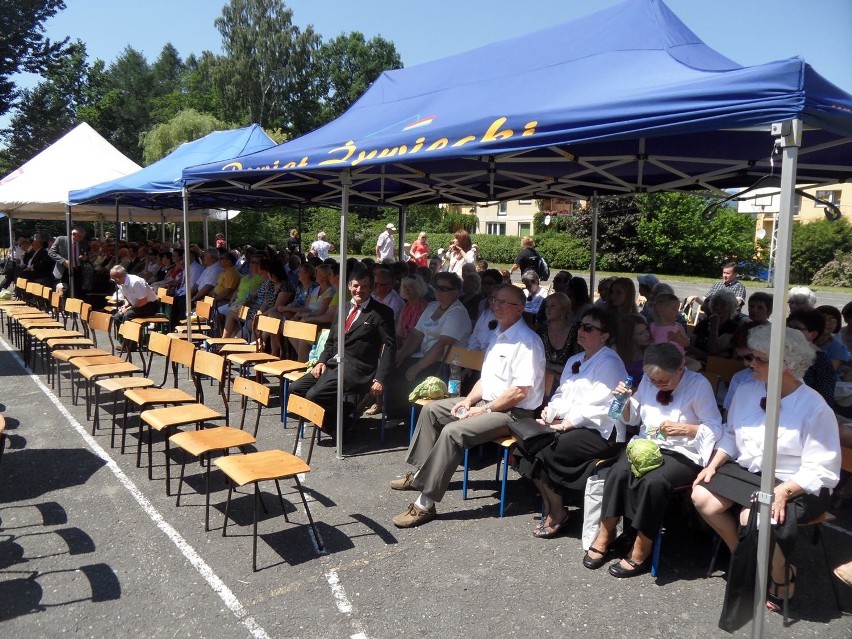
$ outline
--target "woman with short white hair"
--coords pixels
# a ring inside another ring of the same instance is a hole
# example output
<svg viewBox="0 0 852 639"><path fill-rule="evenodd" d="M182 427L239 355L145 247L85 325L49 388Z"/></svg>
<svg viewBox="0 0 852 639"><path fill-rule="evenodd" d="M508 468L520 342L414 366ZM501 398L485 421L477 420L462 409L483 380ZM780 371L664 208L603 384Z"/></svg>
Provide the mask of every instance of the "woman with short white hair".
<svg viewBox="0 0 852 639"><path fill-rule="evenodd" d="M777 546L772 558L767 603L769 609L780 613L785 595L791 598L797 570L791 565L785 575L786 558L792 557L798 522L811 520L829 509L831 489L839 482L840 462L840 445L837 419L820 394L802 382L802 377L814 359L814 348L797 329L785 328L785 343L778 423L775 481L771 515ZM735 393L728 415L727 430L718 443L712 460L699 474L693 486L692 499L698 511L733 552L738 543L738 525L747 523L752 493L759 491L763 464L767 393L766 386L769 370L780 364L769 360L771 326L763 325L749 331L748 345L752 352L744 358L753 371L754 379L742 383ZM742 506L738 519L731 511Z"/></svg>

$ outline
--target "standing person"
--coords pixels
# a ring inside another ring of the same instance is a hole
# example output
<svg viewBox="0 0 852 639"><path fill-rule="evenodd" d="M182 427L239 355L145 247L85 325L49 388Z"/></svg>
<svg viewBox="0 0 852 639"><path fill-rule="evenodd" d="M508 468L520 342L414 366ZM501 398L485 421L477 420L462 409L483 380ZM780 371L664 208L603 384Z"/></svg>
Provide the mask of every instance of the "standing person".
<svg viewBox="0 0 852 639"><path fill-rule="evenodd" d="M109 273L110 279L120 288L124 301L124 305L116 310L114 316L116 331L122 322L138 318L154 317L159 310L159 300L153 288L141 277L128 274L125 268L121 266L114 266Z"/></svg>
<svg viewBox="0 0 852 639"><path fill-rule="evenodd" d="M290 254L301 254L301 240L299 231L294 228L289 231L289 237L286 243L286 247Z"/></svg>
<svg viewBox="0 0 852 639"><path fill-rule="evenodd" d="M397 230L393 223L387 223L385 231L378 236L375 252L377 261L380 263L391 262L395 261L395 251L394 232Z"/></svg>
<svg viewBox="0 0 852 639"><path fill-rule="evenodd" d="M469 233L465 230L459 230L454 234L454 238L448 250L449 256L449 264L447 270L454 273L462 278L464 274L462 270L465 264L472 263L475 258L475 253L472 249L472 242Z"/></svg>
<svg viewBox="0 0 852 639"><path fill-rule="evenodd" d="M73 277L75 295L80 295L82 284L80 274L76 269L79 265L79 256L81 252L89 253L89 245L85 238L85 230L80 227L73 227L71 234L70 242L68 236L57 236L48 250L48 255L55 263L53 275L65 288L66 294L70 295L69 284L69 276Z"/></svg>
<svg viewBox="0 0 852 639"><path fill-rule="evenodd" d="M538 273L538 269L541 258L539 254L534 247L534 240L529 236L524 236L521 240L521 248L510 271L512 273L519 269L523 275L529 270L532 270Z"/></svg>
<svg viewBox="0 0 852 639"><path fill-rule="evenodd" d="M711 297L720 290L726 290L731 292L737 299L738 305L744 303L746 296L746 290L744 285L738 279L737 267L736 262L730 261L723 264L721 281L714 283L704 297L696 296L687 297L686 306L690 307L695 301L702 305L706 299Z"/></svg>
<svg viewBox="0 0 852 639"><path fill-rule="evenodd" d="M425 231L421 231L418 235L417 240L412 245L410 249L410 255L414 260L418 267L428 266L428 262L430 249L427 239L427 234Z"/></svg>
<svg viewBox="0 0 852 639"><path fill-rule="evenodd" d="M321 261L325 261L329 256L329 251L334 250L334 246L327 241L327 235L324 231L320 231L317 235L317 240L311 244L310 252Z"/></svg>
<svg viewBox="0 0 852 639"><path fill-rule="evenodd" d="M381 395L392 363L395 347L395 334L392 311L372 298L373 279L371 274L356 268L350 275L349 290L352 296L344 328L344 341L346 362L342 392L369 393ZM312 370L290 385L290 392L308 399L325 408L325 419L321 427L323 431L335 436L331 429L336 422L336 407L338 387L338 317L335 313L325 347Z"/></svg>
<svg viewBox="0 0 852 639"><path fill-rule="evenodd" d="M226 250L227 246L225 238L223 233L217 233L215 236L215 245L216 249L222 250Z"/></svg>
<svg viewBox="0 0 852 639"><path fill-rule="evenodd" d="M420 469L390 482L393 490L416 490L421 492L405 511L393 518L394 525L400 528L416 527L430 521L436 517L435 503L443 498L453 474L463 458L464 449L510 434L508 424L513 420L532 416L542 402L544 369L539 363L545 358L541 339L522 321L524 297L520 289L511 285L503 285L495 289L492 299L492 308L499 326L485 353L481 378L466 397L449 398L429 403L421 412L408 452L407 462Z"/></svg>

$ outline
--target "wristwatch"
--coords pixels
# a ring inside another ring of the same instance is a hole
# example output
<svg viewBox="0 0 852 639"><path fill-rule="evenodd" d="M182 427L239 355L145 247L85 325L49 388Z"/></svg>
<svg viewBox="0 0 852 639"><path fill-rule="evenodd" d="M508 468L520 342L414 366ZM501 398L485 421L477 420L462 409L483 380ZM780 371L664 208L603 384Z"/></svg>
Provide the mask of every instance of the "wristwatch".
<svg viewBox="0 0 852 639"><path fill-rule="evenodd" d="M490 403L484 406L486 414L487 413L491 413L492 411L491 405Z"/></svg>
<svg viewBox="0 0 852 639"><path fill-rule="evenodd" d="M785 493L788 498L791 498L793 495L793 491L790 486L788 482L785 485Z"/></svg>

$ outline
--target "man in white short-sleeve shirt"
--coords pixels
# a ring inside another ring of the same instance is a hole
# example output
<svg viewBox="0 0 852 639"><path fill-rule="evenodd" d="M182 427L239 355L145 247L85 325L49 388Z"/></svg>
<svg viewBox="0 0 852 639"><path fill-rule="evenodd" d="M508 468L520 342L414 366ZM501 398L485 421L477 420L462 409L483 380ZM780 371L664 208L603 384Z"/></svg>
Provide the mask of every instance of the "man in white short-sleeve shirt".
<svg viewBox="0 0 852 639"><path fill-rule="evenodd" d="M378 262L382 263L386 260L394 261L395 257L394 234L396 228L394 224L388 223L385 231L378 236L376 248L376 258Z"/></svg>
<svg viewBox="0 0 852 639"><path fill-rule="evenodd" d="M485 354L481 377L467 397L444 399L429 403L422 411L410 446L407 461L420 469L390 483L394 490L420 490L420 494L404 512L394 518L393 524L401 528L415 527L431 521L436 515L435 502L441 500L455 471L463 459L463 449L511 435L507 425L515 420L532 416L543 400L544 382L544 351L542 341L522 320L525 300L522 290L511 285L502 285L492 293L492 307L498 326Z"/></svg>

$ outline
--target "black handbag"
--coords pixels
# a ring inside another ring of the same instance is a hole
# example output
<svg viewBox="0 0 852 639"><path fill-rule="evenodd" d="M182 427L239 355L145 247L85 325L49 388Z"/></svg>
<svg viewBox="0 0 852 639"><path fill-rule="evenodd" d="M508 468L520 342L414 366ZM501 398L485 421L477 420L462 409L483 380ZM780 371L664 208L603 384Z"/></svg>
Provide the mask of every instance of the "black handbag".
<svg viewBox="0 0 852 639"><path fill-rule="evenodd" d="M553 442L556 436L556 431L532 418L525 418L517 421L509 422L508 427L512 435L517 441L516 447L527 456L533 456L538 452Z"/></svg>
<svg viewBox="0 0 852 639"><path fill-rule="evenodd" d="M724 601L718 625L721 629L731 633L739 629L752 620L754 611L755 583L757 568L758 542L759 531L757 526L759 505L754 492L747 524L738 530L738 545L731 555Z"/></svg>

